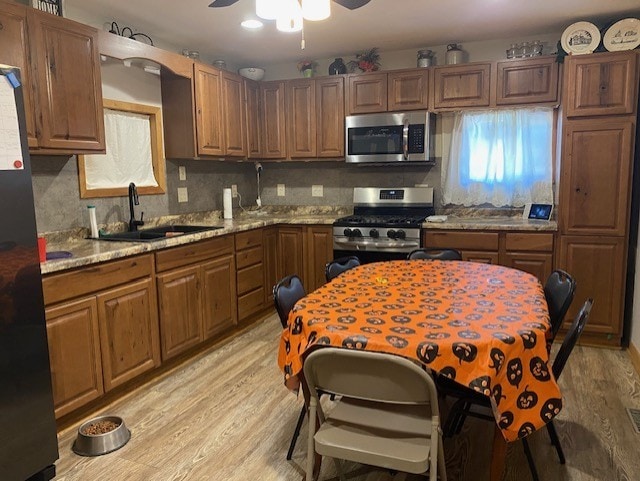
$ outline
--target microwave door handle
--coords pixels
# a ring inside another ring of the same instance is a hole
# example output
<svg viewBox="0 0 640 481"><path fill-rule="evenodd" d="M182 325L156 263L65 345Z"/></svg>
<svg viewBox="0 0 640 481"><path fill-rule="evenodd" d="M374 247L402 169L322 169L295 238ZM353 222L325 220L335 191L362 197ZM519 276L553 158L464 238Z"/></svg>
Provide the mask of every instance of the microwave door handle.
<svg viewBox="0 0 640 481"><path fill-rule="evenodd" d="M409 119L405 117L403 123L403 154L404 160L408 160L408 147L409 125Z"/></svg>

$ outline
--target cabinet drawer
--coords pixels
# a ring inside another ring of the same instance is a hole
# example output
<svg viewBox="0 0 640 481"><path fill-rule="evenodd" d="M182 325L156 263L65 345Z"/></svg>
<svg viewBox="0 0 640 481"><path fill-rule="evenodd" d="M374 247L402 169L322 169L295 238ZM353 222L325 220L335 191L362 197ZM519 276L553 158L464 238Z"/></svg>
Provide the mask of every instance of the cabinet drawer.
<svg viewBox="0 0 640 481"><path fill-rule="evenodd" d="M183 246L165 250L156 253L156 271L160 272L178 267L203 261L205 259L233 253L234 245L234 240L232 235L230 235L194 243Z"/></svg>
<svg viewBox="0 0 640 481"><path fill-rule="evenodd" d="M552 252L553 248L553 234L549 233L545 234L513 233L506 233L506 251L523 251L546 252Z"/></svg>
<svg viewBox="0 0 640 481"><path fill-rule="evenodd" d="M263 305L263 300L264 296L262 287L260 288L238 297L238 313L239 319L243 319L252 314L262 309Z"/></svg>
<svg viewBox="0 0 640 481"><path fill-rule="evenodd" d="M250 291L263 286L264 280L264 272L262 263L237 271L237 290L240 295Z"/></svg>
<svg viewBox="0 0 640 481"><path fill-rule="evenodd" d="M498 239L499 235L497 232L491 233L486 233L462 231L453 232L443 231L424 232L424 247L452 248L466 250L498 250Z"/></svg>
<svg viewBox="0 0 640 481"><path fill-rule="evenodd" d="M259 263L261 263L263 258L263 251L262 246L258 246L236 253L236 265L238 269L239 269Z"/></svg>
<svg viewBox="0 0 640 481"><path fill-rule="evenodd" d="M262 246L262 231L263 230L259 229L252 230L236 234L236 250L239 251L251 247L258 246Z"/></svg>
<svg viewBox="0 0 640 481"><path fill-rule="evenodd" d="M44 295L45 305L50 305L65 300L92 293L150 275L152 271L152 255L138 256L116 261L99 264L60 274L51 275L43 278L42 282Z"/></svg>

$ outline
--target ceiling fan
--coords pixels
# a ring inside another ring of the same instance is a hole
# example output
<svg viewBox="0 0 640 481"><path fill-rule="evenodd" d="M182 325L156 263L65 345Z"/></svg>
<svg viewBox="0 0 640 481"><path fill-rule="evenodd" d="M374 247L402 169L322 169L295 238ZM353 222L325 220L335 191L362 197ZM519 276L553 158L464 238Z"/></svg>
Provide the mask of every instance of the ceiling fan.
<svg viewBox="0 0 640 481"><path fill-rule="evenodd" d="M363 6L370 2L370 0L332 0L336 3L350 10L354 10ZM215 0L208 6L213 8L222 7L226 7L235 4L240 0Z"/></svg>

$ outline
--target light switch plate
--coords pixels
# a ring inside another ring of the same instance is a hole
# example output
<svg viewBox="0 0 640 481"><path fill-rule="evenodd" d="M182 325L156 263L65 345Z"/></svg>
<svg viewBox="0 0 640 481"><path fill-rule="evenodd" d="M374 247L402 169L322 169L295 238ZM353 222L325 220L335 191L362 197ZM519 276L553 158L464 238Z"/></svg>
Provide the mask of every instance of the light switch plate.
<svg viewBox="0 0 640 481"><path fill-rule="evenodd" d="M232 184L231 187L232 197L235 198L238 196L237 184Z"/></svg>
<svg viewBox="0 0 640 481"><path fill-rule="evenodd" d="M277 196L282 197L286 196L285 195L285 184L277 184Z"/></svg>
<svg viewBox="0 0 640 481"><path fill-rule="evenodd" d="M312 197L323 197L323 185L312 185Z"/></svg>
<svg viewBox="0 0 640 481"><path fill-rule="evenodd" d="M188 202L188 191L186 187L180 187L177 189L178 197L178 202L181 203Z"/></svg>
<svg viewBox="0 0 640 481"><path fill-rule="evenodd" d="M179 180L181 181L185 181L186 179L186 167L184 166L179 166Z"/></svg>

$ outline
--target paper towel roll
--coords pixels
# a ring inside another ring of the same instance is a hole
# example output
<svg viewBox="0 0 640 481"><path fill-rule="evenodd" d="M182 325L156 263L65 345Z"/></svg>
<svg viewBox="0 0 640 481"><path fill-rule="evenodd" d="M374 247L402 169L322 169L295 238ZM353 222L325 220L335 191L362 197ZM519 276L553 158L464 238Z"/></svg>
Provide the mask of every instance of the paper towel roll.
<svg viewBox="0 0 640 481"><path fill-rule="evenodd" d="M232 193L230 188L224 188L223 191L223 219L232 219Z"/></svg>

